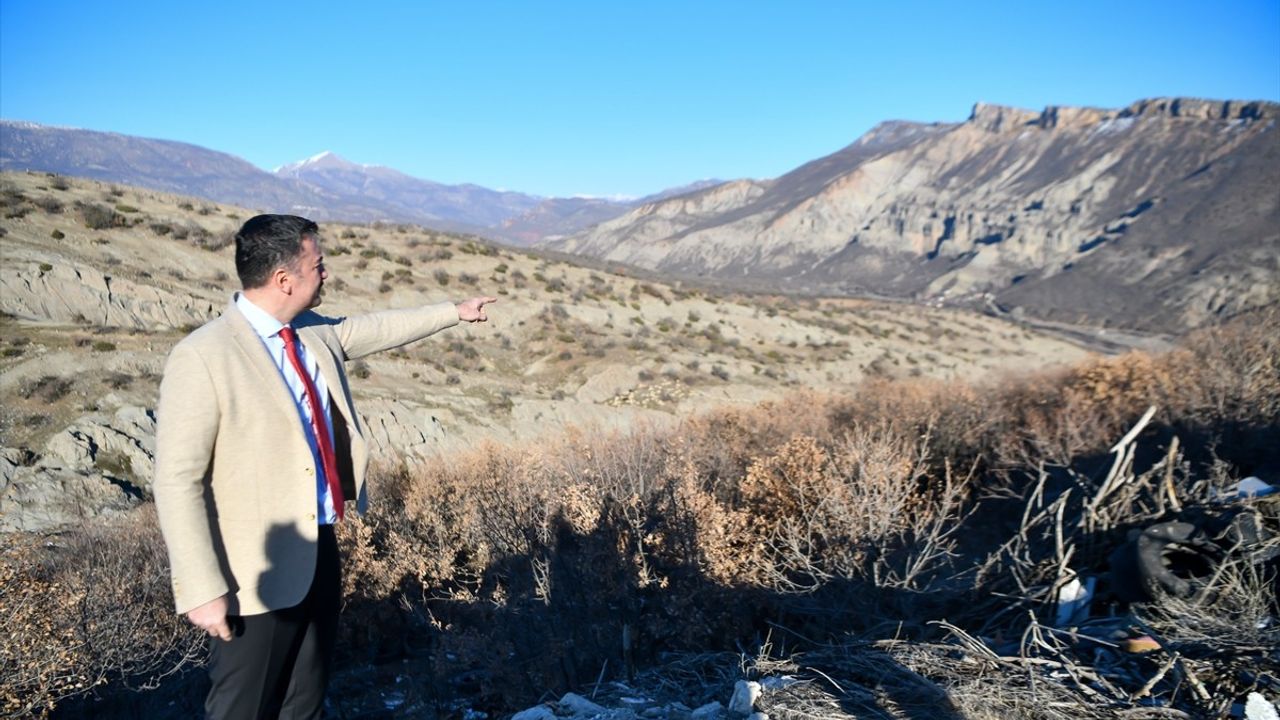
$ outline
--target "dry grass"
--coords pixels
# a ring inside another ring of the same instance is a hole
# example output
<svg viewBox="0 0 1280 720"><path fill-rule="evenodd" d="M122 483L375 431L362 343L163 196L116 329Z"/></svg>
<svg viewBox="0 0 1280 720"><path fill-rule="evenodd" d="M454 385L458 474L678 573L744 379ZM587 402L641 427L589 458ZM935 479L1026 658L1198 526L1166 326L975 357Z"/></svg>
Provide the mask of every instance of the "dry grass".
<svg viewBox="0 0 1280 720"><path fill-rule="evenodd" d="M139 510L124 527L95 526L40 542L31 537L9 545L0 559L0 623L9 630L0 634L0 705L5 717L45 716L64 698L85 694L109 682L131 690L153 689L164 679L203 657L201 636L173 614L168 578L168 562L152 509Z"/></svg>
<svg viewBox="0 0 1280 720"><path fill-rule="evenodd" d="M984 387L921 381L873 381L851 396L798 395L754 407L713 411L667 427L610 433L579 429L534 445L487 445L422 466L381 469L373 513L342 526L347 600L344 651L352 661L415 657L423 670L412 681L438 697L467 696L474 707L517 708L549 690L583 686L600 676L626 677L670 651L749 649L777 630L780 653L811 652L813 669L843 670L848 690L834 701L846 715L874 705L886 717L910 716L911 692L945 698L956 717L1091 717L1089 708L1130 708L1161 662L1117 656L1100 663L1096 645L1063 639L1049 624L1056 590L1072 571L1097 572L1129 526L1178 515L1164 485L1189 507L1215 484L1277 458L1271 440L1280 426L1280 320L1274 310L1192 339L1184 349L1160 356L1130 355ZM72 534L75 553L33 546L10 551L0 603L0 621L24 631L6 638L2 694L10 713L35 712L99 682L142 686L193 661L191 638L170 615L161 554L148 514L129 528ZM1276 676L1274 630L1227 632L1277 613L1271 563L1225 565L1214 591L1183 606L1168 600L1139 608L1133 618L1161 634L1177 662L1146 691L1195 714L1221 709L1192 690L1191 674L1216 697L1229 699ZM1107 450L1151 404L1160 408L1116 471ZM1230 669L1254 659L1251 681ZM1280 526L1273 512L1261 520L1274 533ZM46 594L64 602L32 604Z"/></svg>

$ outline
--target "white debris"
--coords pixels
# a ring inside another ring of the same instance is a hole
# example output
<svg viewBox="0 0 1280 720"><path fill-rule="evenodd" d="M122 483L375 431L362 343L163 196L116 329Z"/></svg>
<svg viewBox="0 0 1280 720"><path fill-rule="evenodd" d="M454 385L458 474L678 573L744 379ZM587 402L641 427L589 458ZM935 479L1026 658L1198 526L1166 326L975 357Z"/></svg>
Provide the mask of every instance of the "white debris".
<svg viewBox="0 0 1280 720"><path fill-rule="evenodd" d="M1245 708L1245 716L1246 720L1280 720L1280 714L1278 714L1276 706L1259 693L1255 692L1251 692L1248 696Z"/></svg>
<svg viewBox="0 0 1280 720"><path fill-rule="evenodd" d="M728 706L728 711L732 714L742 716L750 716L754 710L754 705L761 695L762 691L760 683L753 681L740 681L735 684L734 691Z"/></svg>
<svg viewBox="0 0 1280 720"><path fill-rule="evenodd" d="M1236 497L1243 499L1262 497L1276 492L1277 488L1263 481L1259 478L1255 476L1250 476L1240 481L1236 488Z"/></svg>
<svg viewBox="0 0 1280 720"><path fill-rule="evenodd" d="M1097 580L1093 577L1085 578L1083 584L1077 575L1059 590L1057 601L1057 613L1055 627L1065 627L1081 622L1087 618L1089 613L1089 606L1094 594Z"/></svg>
<svg viewBox="0 0 1280 720"><path fill-rule="evenodd" d="M764 678L760 681L763 690L771 692L784 689L801 681L787 674L782 676L772 676Z"/></svg>

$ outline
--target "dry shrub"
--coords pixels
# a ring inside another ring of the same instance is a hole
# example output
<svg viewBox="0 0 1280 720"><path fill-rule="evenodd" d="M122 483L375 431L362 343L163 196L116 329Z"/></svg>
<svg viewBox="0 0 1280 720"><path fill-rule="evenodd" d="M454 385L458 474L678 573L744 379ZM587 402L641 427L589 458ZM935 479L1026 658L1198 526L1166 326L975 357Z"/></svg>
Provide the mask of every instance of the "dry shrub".
<svg viewBox="0 0 1280 720"><path fill-rule="evenodd" d="M1141 411L1155 399L1163 399L1173 384L1167 358L1157 358L1145 353L1132 351L1113 358L1095 358L1072 369L1066 378L1067 392L1073 402L1113 417Z"/></svg>
<svg viewBox="0 0 1280 720"><path fill-rule="evenodd" d="M763 587L783 591L812 591L835 578L849 579L861 576L869 569L864 560L882 548L898 544L904 536L927 524L931 518L925 508L925 447L904 439L887 429L863 431L857 428L833 448L823 448L812 438L798 435L770 456L757 459L748 469L741 485L742 508L747 519L740 538L730 546L747 550L735 575Z"/></svg>
<svg viewBox="0 0 1280 720"><path fill-rule="evenodd" d="M381 469L375 511L363 520L345 524L348 612L362 618L351 626L351 645L377 657L416 647L434 658L434 684L443 687L468 662L503 693L502 702L517 702L542 689L584 682L609 657L629 666L662 650L723 644L746 633L785 596L813 592L834 581L872 582L889 588L910 585L944 561L948 544L939 529L952 520L960 498L942 476L932 480L926 468L928 438L887 425L838 427L831 401L806 397L755 408L724 410L668 428L644 427L628 434L573 430L556 439L525 447L486 446L412 469ZM756 457L742 457L725 448L758 451Z"/></svg>
<svg viewBox="0 0 1280 720"><path fill-rule="evenodd" d="M873 380L852 397L836 398L808 393L751 408L718 409L667 427L644 426L628 433L575 429L528 447L491 446L378 477L375 513L350 527L349 608L370 645L413 638L436 662L435 687L448 694L462 665L503 691L499 703L521 702L546 689L590 681L606 659L629 663L664 650L725 648L757 631L766 618L801 611L819 620L806 626L835 632L850 623L849 610L831 620L851 599L884 615L853 619L863 629L920 610L921 598L948 605L950 617L982 624L995 609L993 592L1020 592L1017 583L1054 582L1053 516L1032 524L1018 558L1034 570L1019 579L999 571L1012 558L989 547L1023 510L1026 487L1044 466L1064 467L1086 482L1090 470L1079 463L1103 453L1151 403L1161 405L1165 428L1182 422L1215 432L1230 413L1266 419L1242 401L1252 393L1276 394L1258 341L1246 332L1232 343L1206 342L1194 351L1093 359L1075 368L1011 379L995 385ZM1113 496L1101 511L1150 519L1162 512L1145 480ZM1026 698L1012 688L1006 700L982 683L971 688L984 711L1022 706ZM1107 537L1093 541L1073 530L1068 539L1081 546L1077 562L1091 562L1105 551ZM1007 505L973 505L994 491L1020 499ZM1068 518L1083 512L1087 488L1075 492ZM1171 476L1184 493L1189 467L1181 462ZM982 575L964 560L992 560L993 574ZM984 512L981 526L962 521L976 506ZM959 538L969 538L971 555L957 553ZM1015 627L1016 613L996 618ZM1207 357L1228 348L1227 358Z"/></svg>
<svg viewBox="0 0 1280 720"><path fill-rule="evenodd" d="M1188 338L1186 351L1170 355L1178 381L1177 408L1186 419L1205 424L1226 420L1273 424L1280 419L1280 306L1270 306L1247 314L1226 325L1205 329Z"/></svg>
<svg viewBox="0 0 1280 720"><path fill-rule="evenodd" d="M0 634L0 702L5 716L44 716L66 698L91 692L110 681L129 689L155 688L162 679L198 663L203 656L203 637L173 613L166 556L152 509L136 511L123 526L95 525L66 536L56 543L19 542L8 547L0 567L0 623L20 631Z"/></svg>
<svg viewBox="0 0 1280 720"><path fill-rule="evenodd" d="M1166 478L1184 500L1205 489L1193 453L1218 462L1225 480L1252 462L1276 459L1273 439L1280 420L1280 323L1274 310L1191 339L1187 349L1156 356L1132 354L988 385L874 379L848 398L807 393L750 408L719 409L671 424L619 432L579 429L526 446L487 445L413 467L375 468L372 513L342 524L347 602L343 651L370 661L406 655L428 659L426 683L440 696L471 693L480 707L525 704L549 688L563 689L594 681L605 661L619 674L671 650L736 650L781 618L801 618L805 628L823 634L944 616L961 625L1018 633L1031 611L1044 614L1061 563L1054 550L1056 498L1063 498L1065 543L1077 548L1071 567L1091 567L1124 528L1090 534L1081 519L1091 510L1140 523L1172 512L1161 497ZM137 686L191 661L191 635L171 613L160 544L148 513L119 529L74 534L77 552L11 551L0 597L0 615L24 631L6 638L0 695L32 712L111 676ZM1159 447L1177 434L1187 452L1134 470L1136 479L1091 508L1111 445L1151 403L1161 410L1139 444ZM970 686L982 714L1021 708L1018 692L1006 703L979 677ZM1243 584L1255 605L1259 588ZM42 596L66 599L36 606Z"/></svg>
<svg viewBox="0 0 1280 720"><path fill-rule="evenodd" d="M762 546L752 543L743 544L743 538L747 537L750 518L747 512L732 508L718 501L713 493L706 488L695 467L687 458L680 458L673 466L675 480L660 510L668 525L665 532L655 536L659 543L658 552L673 565L684 565L721 583L730 584L735 582L744 567L758 567L763 564Z"/></svg>
<svg viewBox="0 0 1280 720"><path fill-rule="evenodd" d="M60 607L59 598L64 597L36 557L42 550L29 542L7 547L0 568L0 620L6 628L20 628L22 633L6 632L0 635L0 677L4 678L0 693L0 709L4 717L43 716L64 696L86 691L93 681L84 668L85 663L76 642L77 638L70 609Z"/></svg>
<svg viewBox="0 0 1280 720"><path fill-rule="evenodd" d="M737 491L736 484L754 459L772 452L796 435L810 436L822 442L831 440L835 427L831 410L838 399L812 392L802 392L781 400L765 402L751 409L730 408L714 410L688 420L682 426L681 434L687 438L688 455L711 490L719 494L731 495Z"/></svg>
<svg viewBox="0 0 1280 720"><path fill-rule="evenodd" d="M1189 336L1182 347L1160 354L1132 352L1113 358L1094 357L1070 368L1002 378L995 385L914 381L872 380L854 395L846 412L854 418L895 418L921 427L933 424L933 446L939 456L951 459L958 467L976 459L1008 481L1010 474L1033 478L1041 465L1065 468L1103 454L1149 406L1157 406L1156 423L1202 451L1216 445L1234 453L1233 461L1248 469L1250 457L1264 451L1265 435L1280 423L1280 307L1258 310L1223 326L1203 330ZM1203 463L1210 459L1203 452L1193 459Z"/></svg>
<svg viewBox="0 0 1280 720"><path fill-rule="evenodd" d="M1113 437L1102 430L1097 418L1093 416L1067 392L1068 384L1065 375L1058 377L1032 377L1009 381L997 396L992 412L1003 415L1002 430L992 438L990 459L999 468L1016 472L1035 467L1042 463L1065 468L1084 454L1096 452Z"/></svg>

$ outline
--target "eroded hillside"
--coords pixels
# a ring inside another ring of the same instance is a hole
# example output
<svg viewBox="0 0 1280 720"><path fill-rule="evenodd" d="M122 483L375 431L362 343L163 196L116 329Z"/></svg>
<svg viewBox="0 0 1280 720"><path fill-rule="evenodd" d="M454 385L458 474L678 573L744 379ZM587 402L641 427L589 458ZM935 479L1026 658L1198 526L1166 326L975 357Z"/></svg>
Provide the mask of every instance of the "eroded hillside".
<svg viewBox="0 0 1280 720"><path fill-rule="evenodd" d="M646 422L659 424L711 405L752 403L800 388L848 389L868 375L976 378L992 370L1027 370L1079 359L1082 349L1011 324L968 312L868 301L718 294L593 269L416 226L324 224L322 230L330 275L323 312L341 314L490 294L500 297L486 325L461 326L414 345L355 363L348 369L376 453L384 459L426 457L489 440L533 439L569 424L618 428ZM52 527L101 509L130 507L149 495L155 395L166 352L185 332L221 312L236 288L231 244L234 230L255 211L145 190L44 174L4 174L0 180L4 216L0 223L0 311L4 311L0 371L3 495L0 499L0 528Z"/></svg>
<svg viewBox="0 0 1280 720"><path fill-rule="evenodd" d="M991 301L1039 319L1176 332L1280 300L1280 170L1280 144L1275 103L1157 98L1115 110L1051 107L1039 112L978 103L968 121L956 124L883 122L852 145L770 181L738 181L648 205L570 237L548 241L548 247L690 277L705 276L731 281L784 281L789 288L840 294L874 293L946 304L984 305Z"/></svg>

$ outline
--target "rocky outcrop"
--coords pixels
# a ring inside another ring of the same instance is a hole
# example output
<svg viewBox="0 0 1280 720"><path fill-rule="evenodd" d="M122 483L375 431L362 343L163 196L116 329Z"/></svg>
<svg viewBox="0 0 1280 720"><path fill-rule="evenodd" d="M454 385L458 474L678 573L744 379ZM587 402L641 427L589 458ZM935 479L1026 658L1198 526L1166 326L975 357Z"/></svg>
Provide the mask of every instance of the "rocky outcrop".
<svg viewBox="0 0 1280 720"><path fill-rule="evenodd" d="M113 277L91 266L75 263L54 255L29 255L18 248L0 269L0 311L23 319L72 324L153 329L194 327L210 319L221 310L225 297L211 293L202 297L182 288L171 291L153 284L141 284L125 278Z"/></svg>
<svg viewBox="0 0 1280 720"><path fill-rule="evenodd" d="M439 417L441 410L395 398L370 398L357 401L357 406L361 413L365 439L369 444L371 457L392 460L398 458L408 460L432 456L440 451L446 436L445 425Z"/></svg>
<svg viewBox="0 0 1280 720"><path fill-rule="evenodd" d="M0 448L0 531L26 530L37 531L69 526L96 516L129 509L151 496L150 483L153 472L155 419L151 411L135 406L124 406L110 416L95 414L86 415L50 439L38 453L18 448Z"/></svg>
<svg viewBox="0 0 1280 720"><path fill-rule="evenodd" d="M1280 214L1280 134L1276 131L1277 104L1258 102L1154 98L1120 109L1049 107L1039 112L979 103L964 124L883 123L845 149L768 182L739 181L643 208L548 246L556 249L624 262L678 275L754 281L801 291L880 294L940 301L987 302L1021 307L1030 317L1176 331L1225 314L1280 300Z"/></svg>

